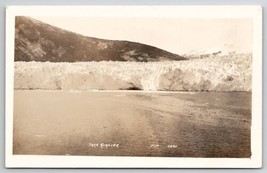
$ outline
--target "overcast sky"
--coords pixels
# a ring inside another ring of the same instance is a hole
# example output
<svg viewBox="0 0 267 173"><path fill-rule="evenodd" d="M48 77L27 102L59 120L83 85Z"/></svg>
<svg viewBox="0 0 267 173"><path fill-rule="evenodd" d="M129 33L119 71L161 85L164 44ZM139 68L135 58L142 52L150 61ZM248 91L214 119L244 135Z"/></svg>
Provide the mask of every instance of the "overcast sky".
<svg viewBox="0 0 267 173"><path fill-rule="evenodd" d="M104 18L60 17L31 17L52 25L87 36L89 36L106 39L117 40L126 40L148 44L174 53L180 54L187 53L195 49L207 49L220 48L227 45L238 51L244 51L248 52L252 50L252 36L253 32L252 25L253 27L252 19L199 19L193 18L189 19L181 18Z"/></svg>

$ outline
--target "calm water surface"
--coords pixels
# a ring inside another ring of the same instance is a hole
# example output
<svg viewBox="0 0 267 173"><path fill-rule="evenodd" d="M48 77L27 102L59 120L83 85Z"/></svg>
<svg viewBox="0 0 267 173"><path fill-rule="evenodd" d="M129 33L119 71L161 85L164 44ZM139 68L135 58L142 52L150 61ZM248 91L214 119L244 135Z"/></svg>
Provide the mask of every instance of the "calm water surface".
<svg viewBox="0 0 267 173"><path fill-rule="evenodd" d="M251 104L251 92L129 92L125 91L119 92L67 91L21 90L14 90L14 125L13 148L14 154L47 155L73 155L116 156L158 156L181 157L250 157L251 153L250 146Z"/></svg>

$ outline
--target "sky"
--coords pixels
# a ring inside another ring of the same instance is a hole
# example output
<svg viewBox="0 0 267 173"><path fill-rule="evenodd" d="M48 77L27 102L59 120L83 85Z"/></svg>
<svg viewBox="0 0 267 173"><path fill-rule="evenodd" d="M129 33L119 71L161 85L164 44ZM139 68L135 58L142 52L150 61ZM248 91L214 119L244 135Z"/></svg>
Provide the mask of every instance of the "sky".
<svg viewBox="0 0 267 173"><path fill-rule="evenodd" d="M242 52L252 52L253 20L248 18L240 19L227 19L181 18L132 18L126 17L123 18L93 17L38 17L34 16L33 18L58 27L87 36L113 40L127 40L147 44L178 54L183 54L193 51L191 50L214 49L219 49L225 47L229 47L234 50Z"/></svg>

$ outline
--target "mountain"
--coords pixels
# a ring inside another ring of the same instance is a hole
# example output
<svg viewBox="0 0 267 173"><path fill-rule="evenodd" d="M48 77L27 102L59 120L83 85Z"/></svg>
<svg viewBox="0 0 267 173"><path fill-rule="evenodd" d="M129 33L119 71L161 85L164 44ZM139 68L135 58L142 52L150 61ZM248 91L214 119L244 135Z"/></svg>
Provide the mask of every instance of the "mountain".
<svg viewBox="0 0 267 173"><path fill-rule="evenodd" d="M161 61L186 60L187 58L166 51L152 46L134 42L126 41L108 40L85 36L58 28L34 19L30 18L31 17L17 16L15 23L15 61L38 61L43 62L47 61L54 62L74 62L97 61L133 61L138 62Z"/></svg>
<svg viewBox="0 0 267 173"><path fill-rule="evenodd" d="M243 50L231 44L224 44L224 45L217 47L202 48L198 49L194 49L190 51L185 54L182 55L182 56L187 58L188 59L200 59L212 57L225 56L231 56L238 55L242 54L247 55L251 54L251 51L249 50Z"/></svg>

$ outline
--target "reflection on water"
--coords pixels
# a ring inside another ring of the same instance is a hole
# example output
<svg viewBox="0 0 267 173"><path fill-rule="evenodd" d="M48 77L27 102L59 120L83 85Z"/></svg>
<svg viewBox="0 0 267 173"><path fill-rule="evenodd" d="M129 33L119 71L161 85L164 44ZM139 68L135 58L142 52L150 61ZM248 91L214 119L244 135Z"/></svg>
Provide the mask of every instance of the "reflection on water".
<svg viewBox="0 0 267 173"><path fill-rule="evenodd" d="M180 157L250 157L251 153L250 146L251 104L251 92L198 92L192 93L182 92L143 92L137 91L133 92L83 91L64 91L20 90L14 91L14 139L13 150L14 154L60 155L89 155L112 156L157 156Z"/></svg>

